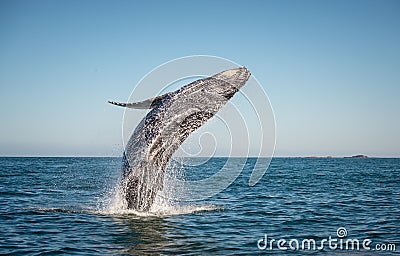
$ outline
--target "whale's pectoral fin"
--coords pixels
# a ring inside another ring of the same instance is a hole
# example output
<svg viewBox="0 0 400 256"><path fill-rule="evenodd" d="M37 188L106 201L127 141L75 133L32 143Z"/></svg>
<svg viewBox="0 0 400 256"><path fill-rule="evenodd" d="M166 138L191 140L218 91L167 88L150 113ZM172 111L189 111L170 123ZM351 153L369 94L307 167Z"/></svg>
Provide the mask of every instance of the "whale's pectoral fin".
<svg viewBox="0 0 400 256"><path fill-rule="evenodd" d="M157 97L148 99L144 101L132 103L123 103L111 101L107 101L111 104L123 107L137 109L149 109L153 108L159 104L169 93L162 95Z"/></svg>

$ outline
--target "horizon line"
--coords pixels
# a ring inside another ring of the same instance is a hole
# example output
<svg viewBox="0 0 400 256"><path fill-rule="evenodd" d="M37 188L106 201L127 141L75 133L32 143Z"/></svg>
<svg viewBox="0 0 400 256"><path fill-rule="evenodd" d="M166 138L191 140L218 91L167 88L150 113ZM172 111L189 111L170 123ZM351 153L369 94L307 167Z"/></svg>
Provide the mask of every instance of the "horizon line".
<svg viewBox="0 0 400 256"><path fill-rule="evenodd" d="M305 156L274 156L270 157L264 156L211 156L213 157L205 156L182 156L177 158L297 158L320 159L343 158L362 158L360 157L353 157L358 155L334 156L322 156L309 155ZM75 155L77 156L71 155L0 155L0 158L41 158L39 157L48 158L122 158L122 156L104 155L105 156L87 155ZM400 158L400 156L371 156L363 155L366 156L364 159L373 158Z"/></svg>

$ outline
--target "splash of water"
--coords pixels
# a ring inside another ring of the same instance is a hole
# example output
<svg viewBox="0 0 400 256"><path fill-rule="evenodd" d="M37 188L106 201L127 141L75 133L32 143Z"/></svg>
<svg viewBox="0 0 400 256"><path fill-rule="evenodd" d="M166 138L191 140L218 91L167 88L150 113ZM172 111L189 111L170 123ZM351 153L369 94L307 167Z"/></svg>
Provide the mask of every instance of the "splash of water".
<svg viewBox="0 0 400 256"><path fill-rule="evenodd" d="M189 202L182 204L182 199L187 197L190 192L186 191L180 186L177 185L185 179L185 170L182 158L178 161L172 161L168 167L164 179L163 188L156 196L154 202L149 211L145 212L128 209L123 190L120 185L117 185L111 188L107 193L99 202L96 213L110 215L121 215L150 216L165 216L186 214L190 214L195 212L210 211L223 210L223 207L211 204L196 204Z"/></svg>

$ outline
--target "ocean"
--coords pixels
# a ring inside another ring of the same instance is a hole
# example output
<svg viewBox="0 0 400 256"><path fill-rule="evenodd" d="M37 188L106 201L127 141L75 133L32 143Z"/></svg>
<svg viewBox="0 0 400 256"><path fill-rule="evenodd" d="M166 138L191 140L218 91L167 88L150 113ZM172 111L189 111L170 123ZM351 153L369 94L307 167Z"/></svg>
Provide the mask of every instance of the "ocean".
<svg viewBox="0 0 400 256"><path fill-rule="evenodd" d="M273 158L267 172L255 186L249 188L248 181L256 159L248 159L239 177L228 187L218 194L200 201L186 201L172 200L170 205L164 202L158 206L157 210L150 213L137 213L117 210L115 192L121 170L121 158L47 157L2 157L0 161L0 255L130 255L163 254L196 255L309 254L344 255L394 255L400 252L400 159L380 158L357 159L351 158L312 159L304 158ZM178 179L195 180L212 174L223 166L228 158L211 158L202 165L171 167L167 170L180 169Z"/></svg>

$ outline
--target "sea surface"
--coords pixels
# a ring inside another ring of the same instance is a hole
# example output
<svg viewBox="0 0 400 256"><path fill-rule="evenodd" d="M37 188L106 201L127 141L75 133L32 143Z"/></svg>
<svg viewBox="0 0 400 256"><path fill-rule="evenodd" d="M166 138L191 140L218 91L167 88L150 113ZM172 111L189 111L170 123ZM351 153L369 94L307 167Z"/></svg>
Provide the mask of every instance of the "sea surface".
<svg viewBox="0 0 400 256"><path fill-rule="evenodd" d="M0 255L138 255L155 254L204 255L301 254L350 255L397 255L400 251L400 159L379 158L357 159L348 158L318 159L296 158L274 158L263 178L253 188L247 185L256 159L248 159L239 177L227 188L214 196L200 201L164 202L149 213L138 213L119 210L115 192L121 169L121 158L60 158L52 157L14 158L2 157L0 161ZM212 158L197 166L170 167L168 171L180 170L179 179L196 180L209 176L221 169L228 158ZM361 249L353 248L345 246L349 239L358 239ZM312 241L317 242L315 250ZM362 242L368 243L364 249ZM239 162L244 159L232 159ZM279 249L277 240L281 240Z"/></svg>

